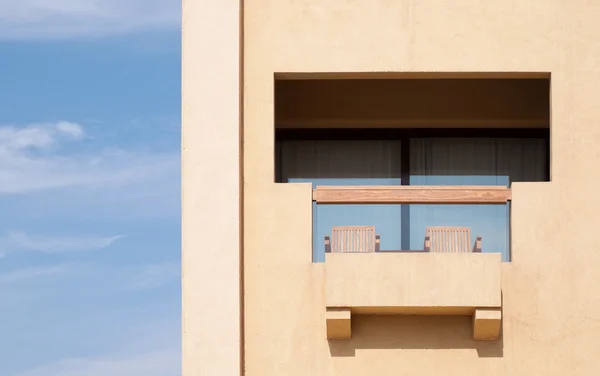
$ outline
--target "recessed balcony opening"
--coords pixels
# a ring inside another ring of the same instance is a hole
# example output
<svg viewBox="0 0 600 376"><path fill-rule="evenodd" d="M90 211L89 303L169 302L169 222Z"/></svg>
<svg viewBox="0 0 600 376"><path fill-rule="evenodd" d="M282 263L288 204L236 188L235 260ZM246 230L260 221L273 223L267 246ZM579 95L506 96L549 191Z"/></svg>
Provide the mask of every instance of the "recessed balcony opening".
<svg viewBox="0 0 600 376"><path fill-rule="evenodd" d="M333 252L466 252L501 253L503 261L510 261L510 221L511 187L513 183L550 181L550 75L546 73L384 73L358 74L276 74L275 79L275 181L281 183L310 182L313 187L313 262L324 262L327 249Z"/></svg>

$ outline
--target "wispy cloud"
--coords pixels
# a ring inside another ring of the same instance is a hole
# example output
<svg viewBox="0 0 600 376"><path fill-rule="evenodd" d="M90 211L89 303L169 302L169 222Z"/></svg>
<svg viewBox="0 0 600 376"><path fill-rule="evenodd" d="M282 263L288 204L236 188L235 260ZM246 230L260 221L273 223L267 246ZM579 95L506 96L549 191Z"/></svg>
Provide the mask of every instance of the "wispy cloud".
<svg viewBox="0 0 600 376"><path fill-rule="evenodd" d="M110 35L142 30L163 29L176 29L180 23L180 1L176 0L22 0L18 1L0 1L0 39L32 39L65 38Z"/></svg>
<svg viewBox="0 0 600 376"><path fill-rule="evenodd" d="M180 265L173 263L164 263L160 264L140 265L133 270L127 269L127 275L124 277L123 290L142 290L156 288L180 279Z"/></svg>
<svg viewBox="0 0 600 376"><path fill-rule="evenodd" d="M21 282L32 279L42 277L54 275L61 274L68 270L69 264L60 264L58 265L45 266L37 267L32 267L21 269L15 270L8 272L0 274L0 286Z"/></svg>
<svg viewBox="0 0 600 376"><path fill-rule="evenodd" d="M55 123L49 123L31 124L23 127L7 126L0 127L0 151L5 154L14 153L21 150L36 148L48 148L55 145L59 140L70 139L82 139L85 135L82 126L78 124L64 121L60 121Z"/></svg>
<svg viewBox="0 0 600 376"><path fill-rule="evenodd" d="M87 236L66 236L62 237L52 236L31 236L24 232L10 232L7 236L0 238L0 254L16 250L37 251L47 253L56 253L94 250L104 248L109 246L122 237L121 235L107 237Z"/></svg>
<svg viewBox="0 0 600 376"><path fill-rule="evenodd" d="M80 279L84 275L87 279L84 283L104 281L106 286L117 290L136 291L153 289L173 282L180 281L180 265L173 262L162 263L123 266L117 265L109 265L98 263L87 264L75 263L66 263L22 268L0 273L0 286L15 283L26 281L31 279L61 274L70 279Z"/></svg>
<svg viewBox="0 0 600 376"><path fill-rule="evenodd" d="M0 126L0 194L13 194L68 187L117 187L129 184L140 184L179 170L179 156L175 153L146 153L116 149L100 151L96 153L60 153L60 148L70 142L83 140L88 138L82 125L70 122L62 121L50 124L33 124L19 127L10 125Z"/></svg>
<svg viewBox="0 0 600 376"><path fill-rule="evenodd" d="M106 320L111 320L122 330L104 331L95 338L101 340L96 344L105 349L97 354L83 357L71 357L67 356L52 362L28 367L24 364L20 372L13 373L9 376L181 376L180 315L176 313L166 316L149 316L142 314L134 320L117 315L113 312L108 311L96 316L82 317L61 328L67 336L83 328L99 325L99 318ZM75 335L73 342L78 343L88 343L92 338L83 339Z"/></svg>
<svg viewBox="0 0 600 376"><path fill-rule="evenodd" d="M166 205L179 218L180 155L177 145L158 145L152 141L141 147L137 131L113 136L102 126L88 127L77 122L62 121L19 125L0 125L0 198L6 213L0 233L0 254L14 252L1 262L0 293L10 309L4 309L5 325L0 327L6 338L22 338L17 346L29 346L34 354L44 354L36 357L15 357L2 364L2 375L21 376L106 376L173 376L181 374L179 306L165 307L164 296L176 301L176 293L159 290L157 297L150 291L141 295L140 290L151 290L161 286L174 289L181 273L175 255L172 262L148 264L153 257L136 264L134 257L155 252L153 242L142 243L137 247L148 247L148 253L132 252L122 258L115 252L103 252L95 257L82 257L72 263L40 266L42 262L63 259L61 252L81 253L113 246L117 250L122 232L133 236L143 229L155 234L161 248L167 232L173 231L173 241L178 242L176 220L172 230L163 230L170 225L160 213L161 222L155 223L148 219L157 206ZM144 317L173 312L172 322L157 332L157 324L153 321L133 334L127 331ZM32 325L28 312L44 312L44 322ZM95 313L105 305L108 309L93 320L82 318L87 310ZM0 351L9 351L16 343L0 343ZM128 216L132 227L125 222L114 223ZM56 351L46 352L48 342ZM90 353L90 342L94 342L94 352ZM6 233L7 229L25 230ZM157 153L154 148L168 151ZM140 221L148 221L145 228Z"/></svg>
<svg viewBox="0 0 600 376"><path fill-rule="evenodd" d="M105 376L176 376L181 374L181 356L179 350L173 349L138 354L124 355L115 355L106 357L65 359L54 363L16 374L15 376Z"/></svg>

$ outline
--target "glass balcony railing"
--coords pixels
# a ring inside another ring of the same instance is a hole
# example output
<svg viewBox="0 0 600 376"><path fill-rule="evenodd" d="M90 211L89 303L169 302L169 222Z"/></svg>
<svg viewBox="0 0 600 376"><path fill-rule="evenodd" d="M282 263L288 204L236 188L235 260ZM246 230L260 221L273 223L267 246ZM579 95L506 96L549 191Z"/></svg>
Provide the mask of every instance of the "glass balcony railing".
<svg viewBox="0 0 600 376"><path fill-rule="evenodd" d="M424 243L427 229L441 226L466 228L470 234L470 248L472 248L477 238L482 237L482 253L502 253L502 261L510 261L510 200L510 190L502 187L439 187L410 187L402 186L372 187L329 187L323 188L313 199L313 262L325 262L325 236L332 236L332 228L339 226L374 226L375 232L379 237L379 252L424 252Z"/></svg>
<svg viewBox="0 0 600 376"><path fill-rule="evenodd" d="M447 226L470 228L471 248L477 237L482 237L482 252L501 253L503 261L509 261L509 204L499 205L477 205L439 204L435 205L419 204L315 204L313 208L313 262L324 262L325 258L324 238L331 235L333 226L374 226L376 234L380 236L380 252L393 251L423 251L426 232L427 227Z"/></svg>

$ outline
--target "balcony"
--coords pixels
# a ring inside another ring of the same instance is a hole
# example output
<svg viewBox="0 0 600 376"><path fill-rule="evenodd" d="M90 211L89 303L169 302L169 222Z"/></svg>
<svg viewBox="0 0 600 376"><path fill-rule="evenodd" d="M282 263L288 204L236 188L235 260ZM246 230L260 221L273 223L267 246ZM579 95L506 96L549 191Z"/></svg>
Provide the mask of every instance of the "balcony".
<svg viewBox="0 0 600 376"><path fill-rule="evenodd" d="M325 263L327 331L328 338L347 338L352 335L351 316L365 314L473 315L473 338L480 340L498 340L501 324L500 262L510 262L510 233L511 187L512 183L549 181L550 149L550 76L487 74L389 73L297 74L285 73L275 77L275 121L274 180L278 183L311 183L313 190L312 262Z"/></svg>
<svg viewBox="0 0 600 376"><path fill-rule="evenodd" d="M495 340L499 338L501 323L501 253L482 252L482 239L474 235L472 244L469 228L429 228L422 238L421 249L403 250L391 250L381 249L381 237L375 234L375 226L340 227L335 234L322 240L325 252L325 267L327 335L329 339L351 338L351 315L473 315L473 339L478 340ZM317 205L344 205L348 204L371 205L409 204L436 205L506 205L511 198L511 190L505 187L417 186L359 187L317 187L313 192L313 199Z"/></svg>

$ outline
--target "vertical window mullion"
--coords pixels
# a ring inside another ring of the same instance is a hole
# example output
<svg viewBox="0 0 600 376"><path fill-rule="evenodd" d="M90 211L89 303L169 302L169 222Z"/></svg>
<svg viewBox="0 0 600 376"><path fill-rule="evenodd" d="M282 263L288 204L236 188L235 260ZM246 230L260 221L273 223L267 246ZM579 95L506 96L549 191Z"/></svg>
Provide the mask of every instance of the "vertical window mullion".
<svg viewBox="0 0 600 376"><path fill-rule="evenodd" d="M410 185L410 139L404 136L401 140L401 185ZM401 204L401 250L410 250L410 208L408 204Z"/></svg>

